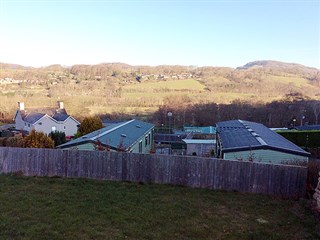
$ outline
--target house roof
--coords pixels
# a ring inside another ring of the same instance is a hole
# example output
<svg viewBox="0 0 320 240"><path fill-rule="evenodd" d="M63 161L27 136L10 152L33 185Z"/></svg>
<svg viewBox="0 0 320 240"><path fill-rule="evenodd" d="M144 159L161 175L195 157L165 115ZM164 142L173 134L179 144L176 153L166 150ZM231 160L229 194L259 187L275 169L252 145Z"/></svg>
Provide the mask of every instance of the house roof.
<svg viewBox="0 0 320 240"><path fill-rule="evenodd" d="M273 131L261 124L247 121L239 120L231 120L217 123L217 131L219 135L219 139L222 146L222 152L229 152L249 150L260 149L268 149L305 156L309 156L310 154L299 147Z"/></svg>
<svg viewBox="0 0 320 240"><path fill-rule="evenodd" d="M216 132L216 127L210 126L201 127L193 126L184 126L184 131L188 133L190 132L197 133L211 134L215 134Z"/></svg>
<svg viewBox="0 0 320 240"><path fill-rule="evenodd" d="M183 139L182 141L186 143L187 144L215 144L216 142L216 140L214 139Z"/></svg>
<svg viewBox="0 0 320 240"><path fill-rule="evenodd" d="M47 115L55 120L59 122L62 121L64 121L70 117L70 115L68 115L65 109L44 108L43 108L41 109L31 109L20 111L21 113L22 119L26 122L33 124L40 120L40 119L46 115Z"/></svg>
<svg viewBox="0 0 320 240"><path fill-rule="evenodd" d="M154 137L155 142L164 143L169 143L182 142L182 138L183 140L187 135L186 133L176 134L170 134L160 133L156 133Z"/></svg>
<svg viewBox="0 0 320 240"><path fill-rule="evenodd" d="M137 142L141 137L143 135L152 129L155 125L138 120L133 119L129 121L112 124L106 127L93 132L71 141L61 145L57 148L66 148L87 143L96 143L99 141L102 145L106 146L110 146L110 148L117 149L122 142L122 146L126 151Z"/></svg>
<svg viewBox="0 0 320 240"><path fill-rule="evenodd" d="M47 114L41 113L32 112L28 114L27 114L23 117L22 118L24 121L29 123L33 124L39 120L44 116Z"/></svg>

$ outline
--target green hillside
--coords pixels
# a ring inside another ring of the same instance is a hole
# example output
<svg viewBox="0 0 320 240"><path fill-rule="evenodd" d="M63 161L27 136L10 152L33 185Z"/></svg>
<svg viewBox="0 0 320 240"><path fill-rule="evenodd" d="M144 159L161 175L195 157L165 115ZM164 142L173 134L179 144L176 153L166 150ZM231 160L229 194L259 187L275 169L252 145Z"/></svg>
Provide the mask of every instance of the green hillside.
<svg viewBox="0 0 320 240"><path fill-rule="evenodd" d="M306 67L298 64L292 64L273 61L256 61L235 69L223 67L164 66L132 66L120 63L109 63L94 65L77 65L70 67L65 67L58 65L54 65L42 68L33 68L12 64L0 64L0 112L5 113L6 119L12 119L18 101L24 101L27 107L35 107L54 106L57 100L63 100L70 114L76 115L81 118L89 114L104 114L114 112L140 114L146 114L154 111L165 102L175 101L185 104L208 103L229 103L235 100L240 100L252 102L269 102L280 99L289 94L299 94L310 99L320 99L320 73L318 69Z"/></svg>

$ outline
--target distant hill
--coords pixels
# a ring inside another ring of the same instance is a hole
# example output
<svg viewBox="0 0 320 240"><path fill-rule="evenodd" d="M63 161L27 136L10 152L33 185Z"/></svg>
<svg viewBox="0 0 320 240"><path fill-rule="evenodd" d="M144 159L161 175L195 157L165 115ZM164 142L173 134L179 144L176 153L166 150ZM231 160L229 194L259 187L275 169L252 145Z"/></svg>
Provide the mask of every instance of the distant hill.
<svg viewBox="0 0 320 240"><path fill-rule="evenodd" d="M237 68L223 67L203 67L172 65L150 66L134 66L123 63L103 63L95 65L89 65L81 64L68 67L57 64L45 67L37 68L27 67L15 64L0 63L0 96L2 100L0 104L0 111L13 112L17 101L29 102L40 107L52 105L58 98L70 103L70 112L83 116L87 114L98 114L110 112L131 112L139 114L154 111L160 106L165 103L194 104L201 102L229 103L235 101L245 101L253 103L262 102L269 102L282 99L288 95L320 100L320 70L294 63L262 60L251 62Z"/></svg>
<svg viewBox="0 0 320 240"><path fill-rule="evenodd" d="M268 60L263 60L261 61L256 61L250 62L241 67L238 67L238 69L247 69L253 67L257 67L274 68L285 69L298 68L302 70L306 70L308 71L310 70L315 71L319 70L315 68L311 68L300 64L294 63L287 63L278 61Z"/></svg>
<svg viewBox="0 0 320 240"><path fill-rule="evenodd" d="M5 63L1 63L0 61L0 69L30 69L33 67L28 67L16 64Z"/></svg>
<svg viewBox="0 0 320 240"><path fill-rule="evenodd" d="M300 64L294 63L288 63L276 61L267 60L263 60L261 61L256 61L250 62L246 64L243 66L236 68L239 70L250 70L262 68L265 70L273 70L277 72L283 72L301 75L302 76L316 74L318 74L320 69L308 67Z"/></svg>

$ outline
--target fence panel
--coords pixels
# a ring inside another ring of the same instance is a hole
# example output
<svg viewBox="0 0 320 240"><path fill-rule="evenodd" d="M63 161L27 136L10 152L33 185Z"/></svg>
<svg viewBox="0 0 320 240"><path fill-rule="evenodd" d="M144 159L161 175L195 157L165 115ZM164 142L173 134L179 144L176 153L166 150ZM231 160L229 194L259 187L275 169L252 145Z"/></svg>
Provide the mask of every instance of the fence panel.
<svg viewBox="0 0 320 240"><path fill-rule="evenodd" d="M248 162L196 157L192 156L179 156L109 152L45 149L12 148L0 147L0 173L9 173L20 172L27 176L58 176L62 177L102 179L106 180L139 182L169 184L212 189L233 190L243 192L260 193L279 196L287 198L293 198L304 197L306 188L307 171L306 167Z"/></svg>

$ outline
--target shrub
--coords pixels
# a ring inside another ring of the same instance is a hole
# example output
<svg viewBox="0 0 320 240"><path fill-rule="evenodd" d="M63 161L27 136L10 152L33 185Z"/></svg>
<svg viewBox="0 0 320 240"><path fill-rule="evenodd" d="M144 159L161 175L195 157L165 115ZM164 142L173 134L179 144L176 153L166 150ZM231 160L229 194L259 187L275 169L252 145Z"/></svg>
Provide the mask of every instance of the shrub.
<svg viewBox="0 0 320 240"><path fill-rule="evenodd" d="M50 138L54 141L54 145L57 146L61 145L62 144L66 143L66 136L64 132L58 131L53 131L55 132L51 132L49 135Z"/></svg>
<svg viewBox="0 0 320 240"><path fill-rule="evenodd" d="M37 132L33 129L29 134L29 135L25 137L24 142L25 147L30 148L54 148L54 142L52 139L42 132Z"/></svg>
<svg viewBox="0 0 320 240"><path fill-rule="evenodd" d="M10 137L6 139L6 146L9 147L24 147L24 141L22 137L23 136L16 136L14 137Z"/></svg>
<svg viewBox="0 0 320 240"><path fill-rule="evenodd" d="M276 132L281 135L290 141L301 147L311 148L320 147L320 140L319 142L320 135L320 131L278 131L280 132Z"/></svg>
<svg viewBox="0 0 320 240"><path fill-rule="evenodd" d="M22 137L23 136L16 136L14 137L4 137L0 138L0 146L7 147L24 147L24 141Z"/></svg>
<svg viewBox="0 0 320 240"><path fill-rule="evenodd" d="M98 116L94 116L92 117L86 117L81 123L79 129L79 134L76 135L78 136L82 136L97 130L103 128L103 125L101 120Z"/></svg>
<svg viewBox="0 0 320 240"><path fill-rule="evenodd" d="M7 138L1 137L0 140L0 146L5 147L6 146L6 142Z"/></svg>

